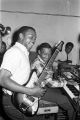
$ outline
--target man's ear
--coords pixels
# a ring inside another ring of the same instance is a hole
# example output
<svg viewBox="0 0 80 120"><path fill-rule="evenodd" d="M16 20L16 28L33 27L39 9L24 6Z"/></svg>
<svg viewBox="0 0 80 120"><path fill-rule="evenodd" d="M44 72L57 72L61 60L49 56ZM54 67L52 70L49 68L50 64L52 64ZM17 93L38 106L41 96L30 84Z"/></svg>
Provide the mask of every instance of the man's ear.
<svg viewBox="0 0 80 120"><path fill-rule="evenodd" d="M38 54L40 54L40 52L42 51L38 50Z"/></svg>
<svg viewBox="0 0 80 120"><path fill-rule="evenodd" d="M22 33L20 33L19 36L20 40L23 40L23 36L24 37Z"/></svg>

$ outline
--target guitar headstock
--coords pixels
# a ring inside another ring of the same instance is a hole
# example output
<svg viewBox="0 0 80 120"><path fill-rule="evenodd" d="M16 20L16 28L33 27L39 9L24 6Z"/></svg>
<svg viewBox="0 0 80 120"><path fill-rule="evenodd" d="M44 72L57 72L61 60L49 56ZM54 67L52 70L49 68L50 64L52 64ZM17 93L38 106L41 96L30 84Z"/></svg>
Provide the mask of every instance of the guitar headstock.
<svg viewBox="0 0 80 120"><path fill-rule="evenodd" d="M64 41L59 41L56 45L56 49L58 49L61 53L62 49L62 46L63 48Z"/></svg>

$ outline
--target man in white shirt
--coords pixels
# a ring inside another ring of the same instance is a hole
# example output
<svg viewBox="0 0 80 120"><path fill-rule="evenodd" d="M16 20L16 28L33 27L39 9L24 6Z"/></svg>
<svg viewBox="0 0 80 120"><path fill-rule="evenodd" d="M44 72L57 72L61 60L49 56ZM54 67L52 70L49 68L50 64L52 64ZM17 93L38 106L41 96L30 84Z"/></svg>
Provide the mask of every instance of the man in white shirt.
<svg viewBox="0 0 80 120"><path fill-rule="evenodd" d="M34 28L32 27L27 26L23 26L17 30L17 37L16 35L17 39L15 45L14 45L9 49L8 49L4 55L3 61L0 69L0 85L4 88L3 90L4 92L2 102L4 110L8 118L9 120L9 118L13 120L23 120L24 116L22 113L15 108L11 101L11 96L13 92L25 94L39 97L43 96L45 92L45 89L42 88L38 86L36 86L32 88L30 88L23 86L26 82L27 84L30 74L30 69L29 56L28 58L29 52L35 42L36 38L36 32ZM26 117L25 118L26 120Z"/></svg>

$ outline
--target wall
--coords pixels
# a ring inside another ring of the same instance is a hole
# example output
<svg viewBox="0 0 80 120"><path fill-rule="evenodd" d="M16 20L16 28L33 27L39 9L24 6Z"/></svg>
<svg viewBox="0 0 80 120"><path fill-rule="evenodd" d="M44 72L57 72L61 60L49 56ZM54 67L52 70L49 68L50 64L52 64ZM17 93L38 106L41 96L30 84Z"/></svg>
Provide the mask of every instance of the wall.
<svg viewBox="0 0 80 120"><path fill-rule="evenodd" d="M52 46L59 41L63 40L65 44L64 44L63 48L62 53L59 53L58 57L61 59L65 59L65 54L64 49L66 42L71 41L75 44L73 45L75 45L73 50L72 53L73 64L77 64L78 62L78 50L79 52L78 38L80 31L80 19L79 4L79 0L76 0L76 3L75 0L71 1L73 0L44 0L44 2L41 0L34 0L34 2L31 0L23 0L23 3L21 0L17 1L19 0L14 1L16 0L9 1L11 0L6 0L1 1L1 7L0 12L1 16L0 23L4 24L6 26L11 26L12 30L12 31L10 35L10 38L14 30L20 26L24 25L28 25L32 26L36 29L37 33L37 40L34 47L33 46L32 50L35 50L36 46L41 43L44 42L49 42ZM5 39L9 39L9 35L8 38L6 37ZM8 41L6 40L5 40L6 42Z"/></svg>

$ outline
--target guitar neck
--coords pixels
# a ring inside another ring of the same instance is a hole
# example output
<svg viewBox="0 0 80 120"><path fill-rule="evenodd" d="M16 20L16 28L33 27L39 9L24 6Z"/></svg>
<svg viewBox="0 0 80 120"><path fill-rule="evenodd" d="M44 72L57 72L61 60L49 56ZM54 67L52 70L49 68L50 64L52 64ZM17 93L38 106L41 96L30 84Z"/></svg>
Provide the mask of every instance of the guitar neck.
<svg viewBox="0 0 80 120"><path fill-rule="evenodd" d="M40 76L39 75L39 79L38 79L40 83L45 80L43 79L45 78L47 74L46 69L47 68L51 67L55 59L59 52L59 50L57 48L49 60L42 72Z"/></svg>
<svg viewBox="0 0 80 120"><path fill-rule="evenodd" d="M46 66L46 68L51 67L55 59L59 52L59 50L57 48L55 51L48 62Z"/></svg>

